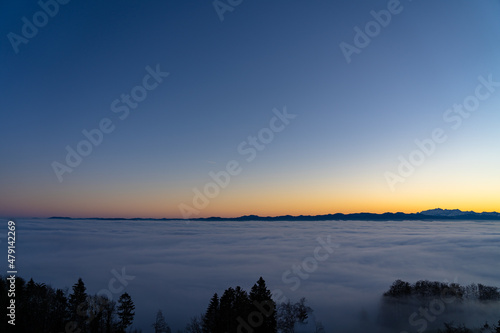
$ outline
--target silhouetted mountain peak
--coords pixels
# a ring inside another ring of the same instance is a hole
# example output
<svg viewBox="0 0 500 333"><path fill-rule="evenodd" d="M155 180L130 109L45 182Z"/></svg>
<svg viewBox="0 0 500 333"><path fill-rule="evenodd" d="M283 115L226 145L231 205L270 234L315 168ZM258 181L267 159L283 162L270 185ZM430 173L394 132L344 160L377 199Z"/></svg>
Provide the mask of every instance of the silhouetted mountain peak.
<svg viewBox="0 0 500 333"><path fill-rule="evenodd" d="M435 208L437 209L425 210L427 211L422 211L421 214L430 216L443 217L458 217L466 215L470 216L487 217L485 216L496 217L500 217L500 213L494 212L485 212L479 213L472 211L462 211L458 209L447 209Z"/></svg>

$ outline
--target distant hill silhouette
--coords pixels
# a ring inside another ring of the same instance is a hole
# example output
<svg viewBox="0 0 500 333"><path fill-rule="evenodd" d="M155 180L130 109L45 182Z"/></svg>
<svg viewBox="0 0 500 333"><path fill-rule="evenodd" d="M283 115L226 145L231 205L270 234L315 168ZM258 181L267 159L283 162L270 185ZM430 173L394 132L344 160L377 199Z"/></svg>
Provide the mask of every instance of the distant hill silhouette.
<svg viewBox="0 0 500 333"><path fill-rule="evenodd" d="M437 208L430 210L422 211L421 214L433 216L457 217L464 216L470 216L493 217L500 217L500 213L494 212L486 212L478 213L471 211L464 211L466 212L456 209L452 210Z"/></svg>
<svg viewBox="0 0 500 333"><path fill-rule="evenodd" d="M380 214L372 213L360 213L344 214L340 213L320 215L304 215L294 216L290 215L276 216L266 216L248 215L231 218L216 217L200 218L193 218L188 220L195 221L331 221L347 220L368 221L392 221L415 220L500 220L500 213L496 212L485 212L479 213L471 211L463 211L456 209L452 210L437 208L436 209L428 210L417 213L401 213L403 212L392 213L388 212ZM86 218L53 217L49 219L95 220L146 220L167 221L181 220L183 219L169 218L98 218L100 217Z"/></svg>

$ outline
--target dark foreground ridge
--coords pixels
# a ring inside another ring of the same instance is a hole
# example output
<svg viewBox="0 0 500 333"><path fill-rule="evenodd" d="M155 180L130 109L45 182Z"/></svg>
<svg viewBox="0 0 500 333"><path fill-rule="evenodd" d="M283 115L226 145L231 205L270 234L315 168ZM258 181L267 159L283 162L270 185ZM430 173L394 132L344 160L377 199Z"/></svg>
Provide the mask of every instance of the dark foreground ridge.
<svg viewBox="0 0 500 333"><path fill-rule="evenodd" d="M297 216L287 215L271 217L267 216L248 215L232 218L217 217L199 218L191 218L190 221L337 221L341 220L372 221L392 221L415 220L500 220L500 213L496 212L485 212L479 213L471 211L463 211L456 209L452 210L436 208L438 209L427 210L417 213L404 213L400 212L394 213L384 213L380 214L372 213L360 213L344 214L340 213L320 215L301 215ZM142 220L166 221L183 220L178 218L98 218L100 217L86 218L56 217L50 217L50 219L90 220Z"/></svg>

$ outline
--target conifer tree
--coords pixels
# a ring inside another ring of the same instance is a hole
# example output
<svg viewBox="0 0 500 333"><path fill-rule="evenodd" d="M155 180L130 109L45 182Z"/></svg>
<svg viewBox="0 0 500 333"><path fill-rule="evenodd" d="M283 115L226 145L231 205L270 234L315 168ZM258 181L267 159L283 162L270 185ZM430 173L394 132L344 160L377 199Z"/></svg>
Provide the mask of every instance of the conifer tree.
<svg viewBox="0 0 500 333"><path fill-rule="evenodd" d="M202 329L203 333L218 333L220 328L220 309L219 298L216 292L212 297L204 317L202 321Z"/></svg>
<svg viewBox="0 0 500 333"><path fill-rule="evenodd" d="M126 328L132 324L135 314L134 310L135 306L132 300L130 295L127 293L123 293L120 297L118 301L119 304L117 310L118 316L120 320L118 325L121 332L125 332Z"/></svg>
<svg viewBox="0 0 500 333"><path fill-rule="evenodd" d="M84 283L80 277L77 283L72 287L73 291L69 298L70 312L71 320L75 322L77 326L77 329L81 329L82 331L86 331L86 324L88 317L87 311L88 305L88 296L86 292L86 288Z"/></svg>
<svg viewBox="0 0 500 333"><path fill-rule="evenodd" d="M258 327L254 327L254 333L273 333L277 331L276 308L276 304L272 298L272 295L270 291L266 286L264 279L261 276L255 285L252 288L249 296L251 301L252 311L257 311L263 314L263 323Z"/></svg>
<svg viewBox="0 0 500 333"><path fill-rule="evenodd" d="M66 322L69 318L68 309L68 303L64 291L60 289L57 289L54 295L53 304L50 310L51 312L52 324L51 331L57 332L64 331Z"/></svg>
<svg viewBox="0 0 500 333"><path fill-rule="evenodd" d="M190 321L186 326L185 330L183 331L186 333L203 333L203 325L204 315L199 315L201 316L196 316L192 317Z"/></svg>
<svg viewBox="0 0 500 333"><path fill-rule="evenodd" d="M161 310L160 309L157 313L155 321L156 322L152 325L155 331L155 333L171 333L171 331L168 325L165 320L165 318Z"/></svg>
<svg viewBox="0 0 500 333"><path fill-rule="evenodd" d="M234 305L235 297L235 290L231 287L226 289L220 299L220 316L221 332L231 332L231 328L233 325L232 321L235 319L235 313L236 313ZM212 332L215 333L217 332Z"/></svg>

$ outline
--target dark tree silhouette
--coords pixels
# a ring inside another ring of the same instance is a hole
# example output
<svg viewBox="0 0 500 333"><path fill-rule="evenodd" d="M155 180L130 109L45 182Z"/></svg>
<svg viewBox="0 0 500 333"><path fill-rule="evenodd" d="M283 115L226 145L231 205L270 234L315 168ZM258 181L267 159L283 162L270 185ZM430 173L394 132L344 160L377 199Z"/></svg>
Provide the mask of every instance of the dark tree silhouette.
<svg viewBox="0 0 500 333"><path fill-rule="evenodd" d="M114 326L113 319L115 308L115 303L110 301L106 296L96 295L89 297L89 310L88 308L89 316L89 324L90 332L112 332L113 326Z"/></svg>
<svg viewBox="0 0 500 333"><path fill-rule="evenodd" d="M202 329L203 333L207 333L218 332L220 328L220 309L219 298L216 292L211 299L208 307L202 321Z"/></svg>
<svg viewBox="0 0 500 333"><path fill-rule="evenodd" d="M0 325L0 332L19 332L42 333L68 332L93 333L112 333L117 332L116 311L116 303L111 301L107 297L98 295L92 296L87 295L85 286L81 278L72 288L72 293L68 296L66 291L59 289L55 289L43 283L38 283L31 279L27 282L20 277L15 277L16 325L8 325L4 330ZM10 281L5 278L0 277L0 302L4 302L5 308L7 306Z"/></svg>
<svg viewBox="0 0 500 333"><path fill-rule="evenodd" d="M235 320L234 324L237 328L238 324L237 319L239 317L243 319L247 318L250 312L251 308L251 302L248 293L239 286L237 286L234 290L234 299L233 304L235 311L236 320Z"/></svg>
<svg viewBox="0 0 500 333"><path fill-rule="evenodd" d="M439 333L472 333L472 330L471 330L463 325L455 327L454 325L453 327L453 323L444 323L445 329L446 330L438 330Z"/></svg>
<svg viewBox="0 0 500 333"><path fill-rule="evenodd" d="M188 333L203 333L203 322L204 316L202 315L198 316L196 316L191 318L190 322L186 325L185 332Z"/></svg>
<svg viewBox="0 0 500 333"><path fill-rule="evenodd" d="M160 309L157 313L155 321L152 326L153 326L155 333L171 333L171 329L170 328L166 322L163 314L161 310Z"/></svg>
<svg viewBox="0 0 500 333"><path fill-rule="evenodd" d="M217 333L234 332L238 331L238 327L244 330L249 328L242 328L242 325L251 325L253 332L260 333L258 332L274 333L277 331L276 324L276 306L271 297L271 293L267 288L264 281L261 277L253 287L251 292L251 296L239 286L235 288L230 287L224 291L223 295L219 299L217 294L214 294L203 318L203 322L202 329L203 333Z"/></svg>
<svg viewBox="0 0 500 333"><path fill-rule="evenodd" d="M283 333L293 333L296 321L294 307L289 300L286 302L282 303L278 306L277 321L278 325Z"/></svg>
<svg viewBox="0 0 500 333"><path fill-rule="evenodd" d="M221 326L220 329L224 332L230 332L230 329L233 323L232 322L233 318L235 318L236 311L234 303L235 293L234 289L231 287L226 289L220 299L219 305L220 313L220 322ZM214 333L216 332L211 332Z"/></svg>
<svg viewBox="0 0 500 333"><path fill-rule="evenodd" d="M486 286L481 284L478 284L478 288L479 300L485 301L486 300L500 300L500 295L499 291L497 287L490 286Z"/></svg>
<svg viewBox="0 0 500 333"><path fill-rule="evenodd" d="M77 283L72 287L73 291L69 298L70 319L76 323L78 329L81 329L82 331L86 331L86 325L88 318L87 309L88 311L88 296L86 292L86 288L84 283L80 277Z"/></svg>
<svg viewBox="0 0 500 333"><path fill-rule="evenodd" d="M62 331L66 323L69 319L70 314L68 310L68 303L67 299L63 290L57 289L54 295L53 304L50 309L50 315L51 319L50 330L52 332L57 332Z"/></svg>
<svg viewBox="0 0 500 333"><path fill-rule="evenodd" d="M496 301L500 300L500 290L496 287L479 284L471 284L466 286L462 286L456 283L444 283L435 281L421 280L413 284L400 280L396 280L391 286L389 290L383 294L385 296L399 298L407 296L416 296L420 298L438 297L443 296L448 298L453 297L459 300L469 300L492 301Z"/></svg>
<svg viewBox="0 0 500 333"><path fill-rule="evenodd" d="M293 304L289 301L279 304L277 311L277 324L280 329L283 333L294 333L295 323L303 323L308 317L307 312L312 310L305 305L305 298L301 298L299 302Z"/></svg>
<svg viewBox="0 0 500 333"><path fill-rule="evenodd" d="M26 299L28 308L31 309L30 313L30 317L33 321L37 323L36 329L35 327L33 332L45 332L48 328L49 308L46 303L49 299L49 288L44 284L35 283L32 278L26 285L26 293L27 297Z"/></svg>
<svg viewBox="0 0 500 333"><path fill-rule="evenodd" d="M28 282L17 276L14 281L16 288L16 327L4 324L6 328L0 331L8 333L12 332L49 333L57 332L106 333L124 332L133 323L135 306L127 292L121 296L118 305L104 296L97 295L91 296L87 295L85 286L81 278L72 288L72 293L67 297L67 292L41 283L37 283L31 278ZM274 303L263 279L259 278L252 288L249 294L240 287L226 289L221 298L214 294L204 316L193 317L183 332L188 333L227 333L231 332L274 333L293 333L297 323L305 322L312 310L306 306L304 298L294 304L289 301L278 306ZM383 303L387 305L387 314L393 319L399 304L412 303L411 312L419 302L424 301L423 306L428 306L429 302L437 297L455 297L460 300L457 306L467 301L497 307L499 300L499 288L478 284L473 284L463 287L455 283L444 283L422 280L412 284L397 279L392 285L389 291L384 294ZM500 320L497 326L486 323L480 328L467 328L463 324L456 326L448 322L440 332L445 333L500 333ZM0 305L8 307L10 280L4 277L0 279ZM171 333L160 310L153 326L156 332ZM317 323L315 332L323 332L321 325ZM407 318L411 313L404 313L398 317ZM275 325L270 319L275 316ZM137 329L130 332L139 332Z"/></svg>
<svg viewBox="0 0 500 333"><path fill-rule="evenodd" d="M256 311L262 313L263 317L263 323L259 327L255 327L254 330L255 333L273 333L277 332L276 308L276 304L272 298L272 295L269 289L267 289L264 279L261 276L255 285L252 288L249 296L251 304L251 312Z"/></svg>
<svg viewBox="0 0 500 333"><path fill-rule="evenodd" d="M120 332L125 332L126 328L132 324L135 314L134 310L135 306L129 294L125 293L120 296L118 303L118 311L117 311L119 319L118 328Z"/></svg>
<svg viewBox="0 0 500 333"><path fill-rule="evenodd" d="M106 298L106 302L103 304L102 311L103 314L102 317L104 325L104 329L103 332L112 332L114 327L116 326L114 319L114 318L116 314L116 302L110 300Z"/></svg>
<svg viewBox="0 0 500 333"><path fill-rule="evenodd" d="M221 328L223 332L236 332L238 325L239 325L238 318L241 320L247 320L250 308L250 300L246 291L244 291L239 285L235 289L231 288L226 289L226 290L220 299L220 318Z"/></svg>
<svg viewBox="0 0 500 333"><path fill-rule="evenodd" d="M407 296L411 295L412 289L409 283L398 279L392 285L389 291L385 293L384 292L384 296L391 296L396 297Z"/></svg>

